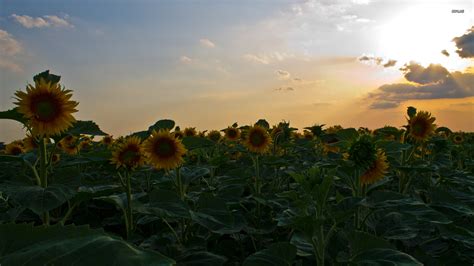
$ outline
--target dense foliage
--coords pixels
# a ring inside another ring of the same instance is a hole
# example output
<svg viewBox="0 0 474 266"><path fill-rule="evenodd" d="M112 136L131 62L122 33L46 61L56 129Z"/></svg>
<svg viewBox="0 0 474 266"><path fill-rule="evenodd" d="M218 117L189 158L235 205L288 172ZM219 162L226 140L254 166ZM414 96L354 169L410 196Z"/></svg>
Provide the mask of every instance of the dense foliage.
<svg viewBox="0 0 474 266"><path fill-rule="evenodd" d="M263 119L253 125L240 127L236 124L222 130L209 133L177 130L173 120L160 120L146 130L130 134L150 147L156 147L160 136L185 155L163 164L158 153L153 162L149 160L151 148L141 164L118 152L131 138L110 139L93 121L76 121L66 130L58 134L37 136L29 129L28 119L17 108L0 113L0 119L12 119L24 124L32 137L32 147L27 148L26 139L8 147L0 154L0 265L70 264L125 265L328 265L336 264L372 265L471 265L474 260L474 135L470 133L454 133L444 127L432 127L433 118L427 113L409 107L406 127L401 129L389 126L375 130L336 127L324 128L324 124L309 127L301 134L286 121L272 127ZM427 132L415 122L421 119L426 125ZM44 79L58 77L45 72Z"/></svg>

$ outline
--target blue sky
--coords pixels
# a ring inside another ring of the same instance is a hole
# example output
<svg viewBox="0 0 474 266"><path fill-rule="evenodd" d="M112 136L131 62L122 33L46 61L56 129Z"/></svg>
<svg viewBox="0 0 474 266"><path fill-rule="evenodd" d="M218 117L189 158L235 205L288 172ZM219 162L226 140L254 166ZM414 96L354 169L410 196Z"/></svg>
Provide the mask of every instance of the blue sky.
<svg viewBox="0 0 474 266"><path fill-rule="evenodd" d="M398 126L403 124L403 112L407 105L414 105L432 112L442 124L458 129L474 130L473 122L464 118L473 115L474 89L469 83L472 79L472 57L458 55L453 37L471 36L468 30L473 26L472 1L384 1L356 0L263 1L12 1L0 0L0 110L13 108L12 98L16 90L23 89L36 73L48 69L62 77L62 84L74 91L74 98L80 102L77 118L96 121L105 131L119 135L141 130L161 118L171 118L183 126L196 126L200 129L222 128L235 122L247 124L264 117L274 124L285 118L299 128L317 123L375 127L391 124ZM446 87L450 80L439 79L427 84L404 78L407 72L432 70L430 63L437 64L448 70L457 85ZM0 121L0 139L14 139L23 131L12 122ZM417 93L399 92L401 86ZM463 14L451 13L453 9L465 10ZM471 44L463 48L466 52L473 48ZM444 48L449 56L440 53Z"/></svg>

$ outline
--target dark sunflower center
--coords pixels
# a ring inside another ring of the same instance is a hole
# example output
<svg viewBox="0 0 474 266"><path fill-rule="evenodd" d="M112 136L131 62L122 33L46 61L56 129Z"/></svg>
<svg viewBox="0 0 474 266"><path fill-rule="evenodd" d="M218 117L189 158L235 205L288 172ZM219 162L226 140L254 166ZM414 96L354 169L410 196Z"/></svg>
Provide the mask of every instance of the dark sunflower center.
<svg viewBox="0 0 474 266"><path fill-rule="evenodd" d="M125 164L129 165L138 162L140 159L140 154L137 147L133 146L129 146L124 150L123 150L119 157L120 161L121 161Z"/></svg>
<svg viewBox="0 0 474 266"><path fill-rule="evenodd" d="M249 137L250 143L254 146L259 147L264 145L265 141L265 136L260 132L252 132Z"/></svg>
<svg viewBox="0 0 474 266"><path fill-rule="evenodd" d="M227 133L230 138L234 138L238 135L237 134L236 130L231 129L230 131L229 129Z"/></svg>
<svg viewBox="0 0 474 266"><path fill-rule="evenodd" d="M414 134L419 136L424 135L427 127L426 123L423 121L422 121L418 120L420 121L415 121L415 122L412 127L412 130Z"/></svg>
<svg viewBox="0 0 474 266"><path fill-rule="evenodd" d="M58 115L59 111L59 106L56 100L49 95L42 95L33 101L32 106L32 108L36 118L41 121L50 121L52 120Z"/></svg>
<svg viewBox="0 0 474 266"><path fill-rule="evenodd" d="M161 157L166 158L170 157L174 155L176 151L176 147L174 141L170 139L166 138L161 138L156 141L154 145L154 151L157 156Z"/></svg>
<svg viewBox="0 0 474 266"><path fill-rule="evenodd" d="M11 151L11 154L14 155L18 155L22 153L22 149L19 147L13 147Z"/></svg>

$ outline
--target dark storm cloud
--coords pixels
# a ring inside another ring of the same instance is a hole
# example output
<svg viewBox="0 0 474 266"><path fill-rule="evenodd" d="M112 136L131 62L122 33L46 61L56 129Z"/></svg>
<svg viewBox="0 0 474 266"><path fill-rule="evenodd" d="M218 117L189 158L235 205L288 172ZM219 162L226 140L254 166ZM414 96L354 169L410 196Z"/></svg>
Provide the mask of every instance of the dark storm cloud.
<svg viewBox="0 0 474 266"><path fill-rule="evenodd" d="M444 49L444 50L441 51L442 54L448 57L451 55L447 52L448 51Z"/></svg>
<svg viewBox="0 0 474 266"><path fill-rule="evenodd" d="M445 68L440 65L431 65L426 68L416 63L411 63L400 69L404 72L406 80L414 82L414 84L410 83L404 83L386 84L381 86L376 90L368 95L367 99L372 100L371 109L385 109L397 107L402 102L409 100L434 99L455 98L462 98L474 96L474 73L448 72Z"/></svg>
<svg viewBox="0 0 474 266"><path fill-rule="evenodd" d="M386 67L390 67L395 66L395 64L398 62L395 60L388 60L388 62L387 62L382 66Z"/></svg>
<svg viewBox="0 0 474 266"><path fill-rule="evenodd" d="M473 58L474 56L474 26L469 29L467 33L459 37L455 37L453 40L455 43L458 49L456 51L460 57L465 58Z"/></svg>

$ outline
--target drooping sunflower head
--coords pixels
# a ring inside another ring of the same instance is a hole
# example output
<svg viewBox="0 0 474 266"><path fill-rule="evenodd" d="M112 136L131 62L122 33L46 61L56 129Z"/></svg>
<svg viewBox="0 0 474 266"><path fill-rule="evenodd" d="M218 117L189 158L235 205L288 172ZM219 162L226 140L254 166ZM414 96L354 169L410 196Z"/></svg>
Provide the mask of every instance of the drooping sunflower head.
<svg viewBox="0 0 474 266"><path fill-rule="evenodd" d="M313 133L311 131L305 130L303 133L305 139L312 140L314 137Z"/></svg>
<svg viewBox="0 0 474 266"><path fill-rule="evenodd" d="M197 134L197 132L195 128L193 127L188 127L186 128L185 128L184 132L184 136L188 137L192 136L196 136Z"/></svg>
<svg viewBox="0 0 474 266"><path fill-rule="evenodd" d="M30 135L27 135L23 140L22 142L25 150L27 152L35 149L38 148L38 142L36 138Z"/></svg>
<svg viewBox="0 0 474 266"><path fill-rule="evenodd" d="M233 127L229 127L225 129L225 135L226 139L231 141L235 141L239 140L240 136L240 130L237 128Z"/></svg>
<svg viewBox="0 0 474 266"><path fill-rule="evenodd" d="M80 147L78 141L78 137L71 135L67 135L59 141L58 146L66 153L70 155L73 155L78 153L80 149Z"/></svg>
<svg viewBox="0 0 474 266"><path fill-rule="evenodd" d="M112 145L114 141L112 136L111 135L107 135L103 137L101 141L102 144L108 146Z"/></svg>
<svg viewBox="0 0 474 266"><path fill-rule="evenodd" d="M112 153L111 163L116 165L116 169L117 168L123 167L130 170L141 166L145 163L145 156L143 147L141 141L140 137L132 136L134 137L129 137L125 139L123 143L118 144L115 148Z"/></svg>
<svg viewBox="0 0 474 266"><path fill-rule="evenodd" d="M417 141L425 141L434 133L436 125L434 124L435 118L431 117L431 113L424 111L419 111L413 116L408 119L409 133L412 138Z"/></svg>
<svg viewBox="0 0 474 266"><path fill-rule="evenodd" d="M18 101L14 103L18 106L18 111L28 119L28 124L32 129L33 135L44 136L51 136L59 134L68 129L75 121L75 119L72 115L72 113L77 112L76 107L78 103L69 99L72 95L71 90L67 90L56 83L41 78L35 81L35 87L29 84L26 89L26 92L18 91L15 94Z"/></svg>
<svg viewBox="0 0 474 266"><path fill-rule="evenodd" d="M88 149L91 148L92 144L92 141L90 137L86 136L84 137L82 137L79 144L79 148L80 150L84 149Z"/></svg>
<svg viewBox="0 0 474 266"><path fill-rule="evenodd" d="M25 151L21 140L16 140L5 146L5 154L10 155L18 155L24 153Z"/></svg>
<svg viewBox="0 0 474 266"><path fill-rule="evenodd" d="M456 133L452 135L452 141L456 144L462 144L464 142L464 138L462 133Z"/></svg>
<svg viewBox="0 0 474 266"><path fill-rule="evenodd" d="M246 138L244 142L244 145L252 152L262 154L266 152L267 152L271 145L272 141L270 135L264 127L257 125L256 125L248 129Z"/></svg>
<svg viewBox="0 0 474 266"><path fill-rule="evenodd" d="M353 161L357 166L363 169L367 169L369 167L373 164L377 157L377 151L375 145L372 140L370 136L366 135L363 135L356 141L351 145L349 152L349 159Z"/></svg>
<svg viewBox="0 0 474 266"><path fill-rule="evenodd" d="M177 167L183 163L183 157L186 153L186 149L179 139L177 139L168 131L161 130L160 132L153 131L149 138L144 142L144 150L148 157L149 163L158 169L167 169L165 170L173 169Z"/></svg>
<svg viewBox="0 0 474 266"><path fill-rule="evenodd" d="M360 177L360 181L361 185L365 185L372 184L382 179L385 175L386 174L389 167L385 153L382 150L378 149L376 158L372 164Z"/></svg>
<svg viewBox="0 0 474 266"><path fill-rule="evenodd" d="M218 142L221 138L221 133L219 131L215 130L211 130L208 134L208 138L213 141L216 142Z"/></svg>

